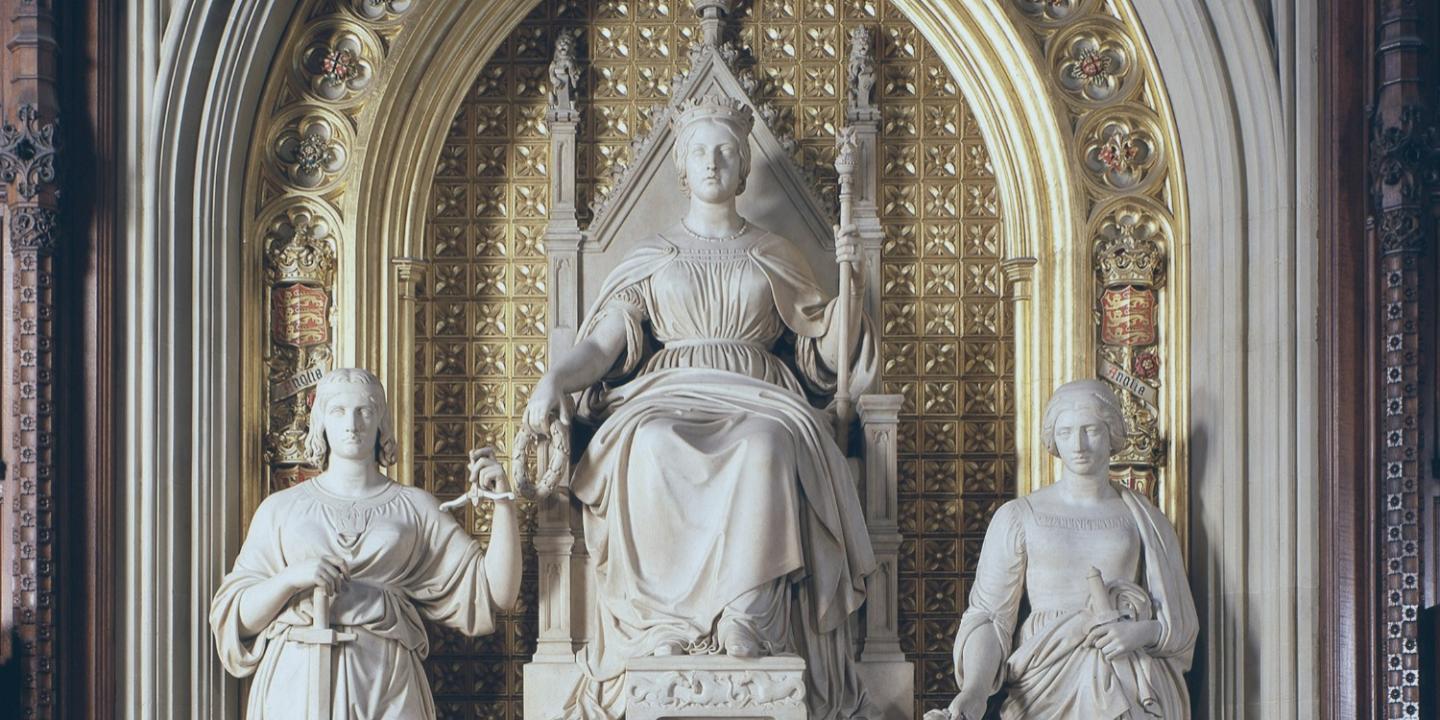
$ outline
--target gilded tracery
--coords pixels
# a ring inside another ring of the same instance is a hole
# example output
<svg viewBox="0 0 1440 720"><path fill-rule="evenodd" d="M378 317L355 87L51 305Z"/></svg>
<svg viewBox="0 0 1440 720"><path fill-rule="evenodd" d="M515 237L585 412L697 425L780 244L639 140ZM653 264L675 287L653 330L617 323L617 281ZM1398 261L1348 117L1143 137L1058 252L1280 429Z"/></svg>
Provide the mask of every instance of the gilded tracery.
<svg viewBox="0 0 1440 720"><path fill-rule="evenodd" d="M928 641L951 616L979 540L965 534L982 529L1001 500L1039 480L1034 449L1019 445L1033 402L1015 382L1017 345L1036 348L1037 317L1019 331L1008 296L1043 275L1050 258L1013 253L991 151L952 74L950 59L907 19L907 3L829 3L758 0L742 7L732 42L744 53L768 122L784 131L795 159L823 198L834 194L833 135L844 122L852 28L872 27L877 59L873 77L881 147L877 209L885 234L878 276L886 390L904 397L898 429L901 485L903 644L922 664L922 693L946 693L939 645L930 668ZM393 260L402 297L414 296L413 349L402 343L414 389L398 404L417 428L405 447L414 481L442 494L453 491L460 448L479 441L504 445L529 386L546 365L547 287L562 266L548 266L541 237L556 208L547 114L556 28L579 29L578 69L558 68L582 114L575 207L582 227L608 195L652 123L648 108L667 97L700 31L684 2L558 1L543 3L512 31L476 78L438 148L420 252ZM1009 9L1053 86L1049 101L1062 122L1084 215L1075 225L1081 297L1093 297L1094 331L1074 345L1094 352L1077 366L1103 373L1122 391L1134 451L1116 461L1125 480L1158 496L1167 512L1183 520L1185 504L1184 449L1168 432L1184 414L1183 393L1167 376L1183 347L1183 207L1171 123L1144 44L1125 8L1094 2L1016 2ZM252 197L256 247L268 248L249 272L270 306L253 321L256 340L268 348L264 383L246 386L267 439L246 456L270 479L245 494L250 508L269 490L307 475L297 453L287 450L306 421L305 384L335 354L333 326L350 321L337 289L356 282L346 245L356 243L353 191L376 93L388 83L389 57L425 4L359 2L300 11L291 29L292 72L271 80L272 122L260 129ZM298 253L276 228L295 216L327 219L305 254L340 258L337 276L289 277L277 270ZM1149 275L1108 273L1102 259L1125 264L1136 233L1148 250Z"/></svg>

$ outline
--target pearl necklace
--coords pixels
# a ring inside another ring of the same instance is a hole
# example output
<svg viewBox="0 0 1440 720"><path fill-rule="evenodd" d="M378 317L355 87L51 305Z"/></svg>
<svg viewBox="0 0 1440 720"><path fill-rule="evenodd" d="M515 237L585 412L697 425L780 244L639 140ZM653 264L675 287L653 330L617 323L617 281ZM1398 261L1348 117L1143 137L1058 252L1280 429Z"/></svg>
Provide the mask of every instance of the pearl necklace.
<svg viewBox="0 0 1440 720"><path fill-rule="evenodd" d="M744 234L748 229L748 221L742 218L741 223L737 231L730 235L723 237L714 237L702 235L691 229L686 221L682 217L681 224L683 228L692 238L703 241L714 243L725 243L736 239Z"/></svg>

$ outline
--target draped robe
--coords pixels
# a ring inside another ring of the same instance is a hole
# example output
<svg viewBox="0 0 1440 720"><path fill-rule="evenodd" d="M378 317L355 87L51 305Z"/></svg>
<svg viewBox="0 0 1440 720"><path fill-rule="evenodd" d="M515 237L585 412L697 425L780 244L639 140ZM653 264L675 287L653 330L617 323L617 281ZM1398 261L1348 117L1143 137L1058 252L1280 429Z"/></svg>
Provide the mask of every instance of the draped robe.
<svg viewBox="0 0 1440 720"><path fill-rule="evenodd" d="M1004 720L1039 718L1060 720L1189 719L1189 701L1183 673L1189 669L1198 632L1198 621L1173 524L1144 497L1116 485L1129 516L1099 520L1059 517L1036 510L1028 498L1013 499L998 510L987 531L967 607L954 643L954 667L959 687L978 682L992 695L1003 687L1008 692L1000 713ZM1039 571L1042 564L1048 573L1084 574L1092 565L1101 569L1106 580L1140 584L1162 629L1159 639L1153 646L1106 661L1100 650L1083 644L1096 622L1085 596L1055 592ZM993 634L1007 659L993 677L964 677L961 655L971 636L983 633ZM1017 630L1022 597L1030 603L1030 613Z"/></svg>
<svg viewBox="0 0 1440 720"><path fill-rule="evenodd" d="M288 639L291 630L312 623L312 592L297 592L267 628L254 637L242 637L239 619L241 599L250 588L277 575L291 564L316 557L340 557L350 576L332 600L329 618L332 627L357 634L356 640L334 645L332 703L333 720L414 720L437 716L421 663L430 649L422 617L472 635L489 634L496 629L480 544L424 490L392 483L372 498L354 500L330 495L312 480L270 495L258 508L231 573L226 575L211 605L210 622L223 667L237 677L253 676L246 717L250 720L288 720L304 713L304 699L317 690L308 685L312 647Z"/></svg>
<svg viewBox="0 0 1440 720"><path fill-rule="evenodd" d="M876 566L853 477L834 439L829 415L808 403L806 393L834 393L835 376L821 359L818 344L836 318L836 303L824 297L803 257L785 238L755 228L725 245L678 244L661 235L642 241L609 276L581 331L582 341L607 317L624 325L625 350L607 380L585 392L580 413L602 422L575 468L570 491L583 505L585 537L596 572L599 622L579 660L587 675L567 705L567 717L614 718L624 711L618 691L626 660L648 654L667 640L713 652L716 621L727 610L750 619L769 652L793 652L806 658L811 716L822 719L858 716L865 701L854 672L848 619L864 600L864 579ZM874 377L875 350L867 325L858 338L852 389L858 395ZM777 342L793 336L795 349L789 365L776 354Z"/></svg>

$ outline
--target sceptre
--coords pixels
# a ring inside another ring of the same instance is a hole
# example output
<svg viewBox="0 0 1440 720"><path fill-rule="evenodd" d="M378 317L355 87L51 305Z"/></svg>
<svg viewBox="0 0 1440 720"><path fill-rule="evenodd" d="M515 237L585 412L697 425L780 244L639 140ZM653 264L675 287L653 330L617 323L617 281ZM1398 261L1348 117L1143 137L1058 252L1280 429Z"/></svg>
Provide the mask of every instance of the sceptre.
<svg viewBox="0 0 1440 720"><path fill-rule="evenodd" d="M852 302L853 273L855 269L853 260L841 260L839 264L838 332L836 410L836 440L842 452L848 452L849 432L853 411L850 389L850 353L851 349L850 322L853 313ZM856 144L854 128L845 127L838 130L836 136L836 158L835 163L839 184L839 225L837 229L837 251L839 248L839 235L852 225L852 185L856 162Z"/></svg>

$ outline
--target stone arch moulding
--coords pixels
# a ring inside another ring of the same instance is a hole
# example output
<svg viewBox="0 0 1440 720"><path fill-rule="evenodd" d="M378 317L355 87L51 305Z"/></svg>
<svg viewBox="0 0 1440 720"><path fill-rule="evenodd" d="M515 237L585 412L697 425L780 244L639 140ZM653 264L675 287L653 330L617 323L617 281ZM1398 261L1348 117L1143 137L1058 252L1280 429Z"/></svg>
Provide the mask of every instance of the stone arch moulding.
<svg viewBox="0 0 1440 720"><path fill-rule="evenodd" d="M261 0L244 4L198 0L168 16L154 1L124 19L135 41L124 68L125 102L135 121L127 130L129 170L125 227L138 238L126 258L128 312L124 376L126 439L120 458L133 485L121 521L123 561L121 717L181 716L238 718L238 687L216 664L204 618L224 566L233 558L248 510L241 488L259 471L263 369L238 367L265 342L258 325L245 325L261 276L240 266L254 263L257 189L246 186L248 141L268 115L265 59L281 55L306 0ZM1167 79L1186 156L1170 158L1171 171L1182 166L1193 189L1193 219L1177 218L1176 229L1207 228L1195 250L1192 366L1194 419L1174 426L1211 433L1192 459L1197 476L1192 583L1205 604L1204 660L1193 672L1199 716L1312 717L1321 696L1306 673L1316 651L1294 587L1252 594L1246 576L1278 578L1297 571L1302 585L1315 554L1305 548L1306 528L1317 512L1296 486L1296 457L1247 445L1247 429L1295 420L1295 379L1283 356L1258 360L1246 352L1246 324L1228 317L1274 318L1308 309L1302 286L1283 287L1234 269L1238 258L1255 267L1305 259L1295 252L1294 199L1275 199L1272 180L1287 176L1284 109L1273 46L1253 4L1218 0L1133 0ZM1038 198L1073 186L1041 173L1029 186L1013 177L1013 160L996 156L996 172L1005 189L1006 252L1035 261L1033 325L1017 329L1032 354L1074 359L1073 339L1047 328L1055 309L1039 307L1048 291L1040 249L1055 215L1076 223L1072 194L1063 213ZM933 45L949 54L956 77L977 79L979 62L958 50L962 23L946 19L987 10L918 3L902 3ZM363 232L420 227L421 218L388 211L388 225L373 221ZM997 149L1005 144L996 123L1009 120L987 107L984 132ZM1027 409L1066 371L1038 373ZM390 281L383 246L372 276L396 286L405 280L402 264ZM361 357L353 344L340 348L340 361L382 365L379 355ZM415 191L427 173L411 172L392 194ZM1269 469L1285 480L1256 493L1249 477L1270 477ZM999 38L1018 48L1021 33L1009 24ZM1018 375L1041 365L1028 355L1019 359ZM361 140L373 143L378 122L369 121ZM1067 136L1060 127L1045 133L1053 145ZM357 227L340 225L340 237L356 238ZM1040 210L1038 218L1021 218L1020 207ZM1315 41L1296 30L1301 51ZM1297 9L1295 26L1303 26L1307 12ZM1027 72L1023 63L1001 74Z"/></svg>
<svg viewBox="0 0 1440 720"><path fill-rule="evenodd" d="M1135 458L1141 484L1157 482L1144 468L1164 468L1157 499L1185 534L1188 490L1185 437L1188 343L1185 196L1172 117L1144 35L1127 4L1083 0L971 3L954 0L892 0L937 50L971 104L992 156L1001 199L1003 244L1015 314L1018 477L1026 490L1048 483L1054 466L1036 439L1044 401L1053 387L1068 379L1119 369L1117 388L1145 386L1140 393L1120 392L1134 411L1132 436L1146 453ZM535 4L350 0L340 4L302 3L291 20L261 105L262 126L255 133L248 173L246 288L251 297L267 299L244 332L271 345L267 364L247 363L246 407L265 414L285 392L295 407L255 421L267 429L265 446L246 449L247 477L269 477L272 461L292 453L304 416L295 392L319 358L373 367L387 380L401 423L412 417L413 303L415 286L425 270L423 231L433 172L448 124L469 86L499 44ZM303 278L276 290L273 254L298 251L274 233L276 206L299 199L339 218L326 239L336 257L333 283L307 283L327 294L302 292ZM1117 298L1122 313L1149 300L1150 339L1105 345L1094 310L1103 292L1119 288L1138 291ZM1150 276L1096 274L1095 248L1109 240L1108 252L1151 258ZM1109 220L1100 216L1129 198L1155 213ZM245 492L246 517L259 502L265 489L253 483ZM413 437L405 437L399 467L403 476L413 455ZM1147 354L1148 381L1136 356ZM286 470L294 479L306 473L299 465Z"/></svg>

